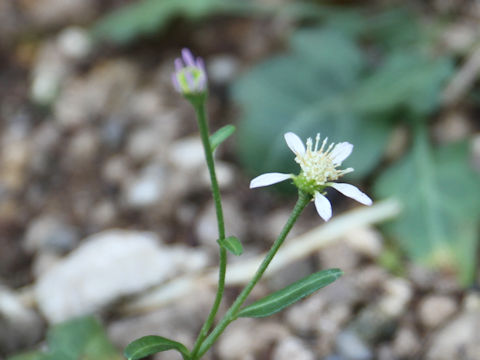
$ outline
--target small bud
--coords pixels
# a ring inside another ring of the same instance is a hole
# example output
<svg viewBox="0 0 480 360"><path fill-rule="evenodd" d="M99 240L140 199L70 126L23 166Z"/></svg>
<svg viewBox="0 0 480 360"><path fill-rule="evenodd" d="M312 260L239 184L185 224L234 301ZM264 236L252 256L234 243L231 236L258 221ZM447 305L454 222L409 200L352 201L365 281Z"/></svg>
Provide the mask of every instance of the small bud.
<svg viewBox="0 0 480 360"><path fill-rule="evenodd" d="M175 90L187 97L198 95L205 95L207 90L207 78L204 64L202 59L199 56L196 60L189 49L184 48L182 51L182 58L177 58L175 61L175 71L172 75L172 82Z"/></svg>

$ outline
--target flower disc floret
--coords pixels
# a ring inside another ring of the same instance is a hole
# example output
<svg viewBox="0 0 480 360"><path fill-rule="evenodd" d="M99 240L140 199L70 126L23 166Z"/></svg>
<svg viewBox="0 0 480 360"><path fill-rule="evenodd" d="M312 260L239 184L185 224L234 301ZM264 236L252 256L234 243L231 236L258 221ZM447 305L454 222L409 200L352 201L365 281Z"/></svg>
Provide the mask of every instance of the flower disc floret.
<svg viewBox="0 0 480 360"><path fill-rule="evenodd" d="M353 145L347 142L328 145L328 138L325 138L320 146L320 134L317 134L314 146L312 139L308 138L306 142L306 148L301 140L296 134L289 132L284 135L287 144L294 154L296 155L295 160L300 166L301 170L298 175L278 173L269 173L261 175L253 179L250 184L250 188L265 186L274 184L290 178L299 189L299 190L312 196L318 213L325 221L329 220L332 214L331 205L327 198L323 195L326 187L332 187L343 194L365 205L371 205L372 201L368 196L352 185L344 183L336 183L334 182L347 173L352 172L354 168L339 169L339 167L346 158L352 153Z"/></svg>

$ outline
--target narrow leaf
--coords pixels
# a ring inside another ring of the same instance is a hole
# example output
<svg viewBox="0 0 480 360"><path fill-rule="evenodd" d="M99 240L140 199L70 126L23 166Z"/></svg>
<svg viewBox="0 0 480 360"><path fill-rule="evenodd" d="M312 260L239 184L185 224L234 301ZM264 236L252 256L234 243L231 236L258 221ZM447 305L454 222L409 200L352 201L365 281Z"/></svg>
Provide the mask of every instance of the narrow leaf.
<svg viewBox="0 0 480 360"><path fill-rule="evenodd" d="M182 344L178 342L159 336L155 336L145 336L136 340L132 342L125 348L124 355L130 360L137 360L156 353L165 351L170 350L175 350L179 351L182 355L184 359L188 359L189 353L186 347Z"/></svg>
<svg viewBox="0 0 480 360"><path fill-rule="evenodd" d="M218 240L219 245L229 251L235 255L240 256L243 252L243 248L241 243L238 238L237 238L233 236L226 237L228 238Z"/></svg>
<svg viewBox="0 0 480 360"><path fill-rule="evenodd" d="M329 269L327 270L321 271L308 276L284 288L261 299L241 309L238 315L240 317L264 317L269 316L278 312L297 301L311 294L321 288L337 280L343 273L340 269Z"/></svg>
<svg viewBox="0 0 480 360"><path fill-rule="evenodd" d="M213 134L210 137L211 150L212 152L223 142L235 132L235 126L231 125L226 125L218 130Z"/></svg>

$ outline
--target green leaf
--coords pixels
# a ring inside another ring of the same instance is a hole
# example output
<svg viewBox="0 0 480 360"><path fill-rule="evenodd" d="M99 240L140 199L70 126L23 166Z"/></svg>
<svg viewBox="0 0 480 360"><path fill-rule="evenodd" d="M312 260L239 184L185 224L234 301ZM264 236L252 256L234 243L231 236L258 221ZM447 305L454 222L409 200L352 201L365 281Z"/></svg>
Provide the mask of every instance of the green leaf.
<svg viewBox="0 0 480 360"><path fill-rule="evenodd" d="M122 7L105 16L96 23L92 31L94 38L108 40L120 44L125 44L130 42L140 36L149 35L162 30L173 20L179 17L183 17L192 20L212 15L229 13L238 14L250 13L259 7L250 1L224 0L141 0Z"/></svg>
<svg viewBox="0 0 480 360"><path fill-rule="evenodd" d="M44 360L46 359L45 354L43 354L40 352L28 352L30 353L26 353L18 355L17 355L7 358L7 360Z"/></svg>
<svg viewBox="0 0 480 360"><path fill-rule="evenodd" d="M51 329L47 335L50 353L56 358L61 355L65 360L70 359L76 359L81 358L87 360L92 360L100 358L106 360L117 360L121 358L107 337L103 328L95 318L89 316L77 318L57 325Z"/></svg>
<svg viewBox="0 0 480 360"><path fill-rule="evenodd" d="M48 331L47 335L48 351L44 352L33 352L19 355L9 359L10 360L96 360L100 359L105 360L119 360L123 359L108 339L103 328L95 318L88 316L73 319L56 325Z"/></svg>
<svg viewBox="0 0 480 360"><path fill-rule="evenodd" d="M170 350L175 350L179 351L182 355L184 359L189 359L189 353L186 347L182 344L178 342L159 336L151 336L145 336L136 340L132 342L125 348L124 355L130 360L137 360L156 353L165 351Z"/></svg>
<svg viewBox="0 0 480 360"><path fill-rule="evenodd" d="M227 125L217 130L215 133L210 136L210 140L211 150L212 152L223 142L234 133L236 129L235 126L231 125Z"/></svg>
<svg viewBox="0 0 480 360"><path fill-rule="evenodd" d="M356 91L352 99L354 107L359 111L368 113L392 111L404 107L417 115L426 115L433 111L439 104L444 83L453 72L453 64L448 58L442 57L432 59L417 51L405 52L401 50L390 55L380 70L364 81Z"/></svg>
<svg viewBox="0 0 480 360"><path fill-rule="evenodd" d="M480 176L470 167L468 145L464 143L443 146L437 149L431 149L424 130L417 130L414 146L410 154L386 171L375 183L374 191L379 198L394 196L402 201L405 210L396 220L385 226L390 235L395 238L411 258L429 265L452 268L456 269L463 284L470 284L474 275L478 242L478 227L480 215Z"/></svg>
<svg viewBox="0 0 480 360"><path fill-rule="evenodd" d="M269 316L278 312L297 301L311 294L321 288L324 287L338 279L343 273L340 269L328 269L308 276L290 285L255 302L241 309L237 316L242 317L264 317Z"/></svg>
<svg viewBox="0 0 480 360"><path fill-rule="evenodd" d="M234 84L233 94L243 111L241 120L238 124L238 149L242 162L252 174L275 171L290 173L298 173L298 165L293 161L294 157L285 144L282 135L288 131L294 131L304 139L315 136L318 131L334 142L348 141L356 145L352 155L345 163L346 167L353 165L356 170L351 176L355 178L361 178L370 172L379 162L388 139L392 125L378 117L355 112L351 105L350 95L356 88L365 70L367 63L364 56L354 40L332 29L314 28L296 32L292 38L289 53L272 58L257 66Z"/></svg>
<svg viewBox="0 0 480 360"><path fill-rule="evenodd" d="M233 236L229 236L228 238L222 239L217 240L220 246L231 252L233 254L238 256L242 254L243 252L243 248L241 243L238 238L237 238Z"/></svg>

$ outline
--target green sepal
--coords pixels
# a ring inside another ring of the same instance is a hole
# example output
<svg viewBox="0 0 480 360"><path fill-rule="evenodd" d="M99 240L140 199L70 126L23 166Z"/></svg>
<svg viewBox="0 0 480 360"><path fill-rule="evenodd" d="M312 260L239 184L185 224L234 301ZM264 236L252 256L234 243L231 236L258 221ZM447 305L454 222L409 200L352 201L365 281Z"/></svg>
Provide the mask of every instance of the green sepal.
<svg viewBox="0 0 480 360"><path fill-rule="evenodd" d="M181 353L184 360L190 360L190 355L188 349L184 345L180 343L160 336L155 336L151 335L142 337L130 343L125 349L124 354L128 360L134 360L141 359L150 355L160 352L171 350L176 350Z"/></svg>
<svg viewBox="0 0 480 360"><path fill-rule="evenodd" d="M310 275L296 282L253 303L241 309L237 315L239 317L264 317L269 316L278 312L299 300L328 285L338 279L344 273L339 269L328 269Z"/></svg>
<svg viewBox="0 0 480 360"><path fill-rule="evenodd" d="M233 254L237 256L241 255L243 252L243 247L240 241L237 237L233 236L229 236L228 238L222 239L217 240L220 246L224 248Z"/></svg>
<svg viewBox="0 0 480 360"><path fill-rule="evenodd" d="M236 129L235 126L231 125L227 125L219 129L213 134L211 135L209 140L210 140L211 151L213 152L219 145L227 139L234 133Z"/></svg>

